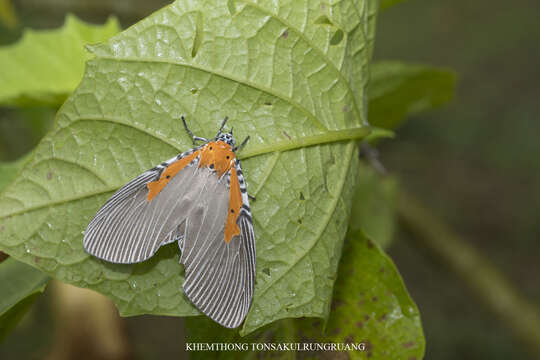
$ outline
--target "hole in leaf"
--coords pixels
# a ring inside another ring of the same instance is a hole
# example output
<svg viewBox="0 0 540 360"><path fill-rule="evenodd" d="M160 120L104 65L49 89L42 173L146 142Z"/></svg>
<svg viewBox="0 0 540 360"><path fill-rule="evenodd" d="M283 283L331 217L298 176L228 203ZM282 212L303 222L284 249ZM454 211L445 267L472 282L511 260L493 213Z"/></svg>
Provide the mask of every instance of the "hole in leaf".
<svg viewBox="0 0 540 360"><path fill-rule="evenodd" d="M340 29L338 29L334 34L330 40L330 45L337 45L343 40L344 36L344 32Z"/></svg>

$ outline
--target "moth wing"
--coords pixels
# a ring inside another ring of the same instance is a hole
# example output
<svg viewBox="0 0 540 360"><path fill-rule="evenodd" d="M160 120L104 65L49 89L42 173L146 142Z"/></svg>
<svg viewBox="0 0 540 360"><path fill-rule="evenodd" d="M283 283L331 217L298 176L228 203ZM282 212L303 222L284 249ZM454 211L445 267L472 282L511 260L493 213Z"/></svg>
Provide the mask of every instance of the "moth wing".
<svg viewBox="0 0 540 360"><path fill-rule="evenodd" d="M158 169L152 169L142 174L117 191L100 209L88 226L84 236L83 245L87 252L101 259L115 263L134 263L143 261L149 258L163 245L179 239L180 233L180 227L187 217L197 199L204 190L204 179L195 164L189 164L179 171L160 192L151 201L147 200L148 189L146 184L157 179L162 172Z"/></svg>
<svg viewBox="0 0 540 360"><path fill-rule="evenodd" d="M218 181L215 175L215 183L208 187L215 190L208 193L208 198L197 206L186 221L181 260L185 267L185 281L183 285L184 292L193 304L202 312L225 327L232 328L238 327L247 315L253 295L255 272L255 239L250 214L242 212L239 216L237 222L240 228L240 235L233 236L228 243L224 241L225 222L229 209L229 188L225 181ZM246 192L245 200L248 201Z"/></svg>

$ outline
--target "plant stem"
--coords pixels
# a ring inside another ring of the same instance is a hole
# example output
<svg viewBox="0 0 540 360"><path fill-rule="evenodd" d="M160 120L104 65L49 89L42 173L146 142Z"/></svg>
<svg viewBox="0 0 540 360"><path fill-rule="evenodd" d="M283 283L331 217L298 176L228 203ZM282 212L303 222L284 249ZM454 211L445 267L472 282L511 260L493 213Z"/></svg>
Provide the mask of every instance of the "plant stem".
<svg viewBox="0 0 540 360"><path fill-rule="evenodd" d="M531 351L540 359L540 314L537 307L530 303L495 266L465 240L458 235L446 224L410 194L402 191L398 199L397 210L400 223L413 234L417 245L425 249L449 266L492 312L508 326L519 340L528 345Z"/></svg>

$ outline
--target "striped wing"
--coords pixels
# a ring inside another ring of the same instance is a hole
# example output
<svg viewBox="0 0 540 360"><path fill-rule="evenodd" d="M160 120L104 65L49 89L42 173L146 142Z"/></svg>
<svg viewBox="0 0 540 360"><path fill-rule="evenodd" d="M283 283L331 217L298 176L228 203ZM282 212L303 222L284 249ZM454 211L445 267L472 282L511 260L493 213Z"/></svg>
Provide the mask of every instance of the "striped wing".
<svg viewBox="0 0 540 360"><path fill-rule="evenodd" d="M255 241L251 217L249 210L249 203L245 203L246 208L241 211L237 221L240 229L240 234L232 237L229 243L224 241L224 231L225 217L229 209L229 186L223 182L209 200L211 206L201 206L196 209L194 215L189 218L186 224L185 238L182 250L181 263L185 264L186 274L186 279L183 285L185 293L197 308L215 321L226 327L233 328L237 327L241 324L248 312L253 295L255 272ZM248 202L247 192L245 192L245 202ZM241 188L246 186L243 181Z"/></svg>
<svg viewBox="0 0 540 360"><path fill-rule="evenodd" d="M220 324L231 328L239 326L247 315L253 294L255 271L255 243L248 202L243 208L237 222L240 228L240 235L234 236L227 244L224 240L224 228L229 205L229 182L224 180L229 173L220 179L213 170L206 167L198 168L198 159L178 172L152 201L147 201L148 190L146 185L158 178L162 170L155 168L144 173L117 191L98 212L86 230L83 244L87 252L101 259L116 263L136 263L148 259L163 245L177 240L182 253L180 261L185 267L185 280L183 287L187 296L198 309ZM241 185L247 203L247 196L243 179Z"/></svg>
<svg viewBox="0 0 540 360"><path fill-rule="evenodd" d="M87 252L101 259L116 263L137 263L148 259L157 251L159 247L175 240L180 236L180 227L190 214L200 196L207 191L205 178L210 178L210 173L193 165L188 165L174 177L164 189L151 201L147 200L147 183L156 179L160 173L159 169L147 171L117 191L111 198L98 212L89 225L85 233L83 245Z"/></svg>

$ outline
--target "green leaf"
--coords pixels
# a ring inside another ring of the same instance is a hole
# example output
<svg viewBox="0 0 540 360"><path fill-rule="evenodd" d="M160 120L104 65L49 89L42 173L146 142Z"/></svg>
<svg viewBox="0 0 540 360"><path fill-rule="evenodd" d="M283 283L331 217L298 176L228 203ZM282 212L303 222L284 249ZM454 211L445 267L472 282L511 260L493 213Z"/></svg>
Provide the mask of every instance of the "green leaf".
<svg viewBox="0 0 540 360"><path fill-rule="evenodd" d="M34 265L62 281L97 290L115 301L122 315L159 314L187 316L199 314L182 293L183 272L176 244L164 247L150 260L136 265L118 265L106 263L86 254L82 246L82 234L93 215L115 190L140 173L193 146L178 118L185 114L193 131L200 136L213 137L222 118L227 115L238 139L251 135L251 140L241 154L249 192L258 199L252 205L257 243L257 279L253 304L240 334L246 334L277 319L307 316L324 318L328 315L333 285L347 224L358 164L356 141L368 133L364 116L368 58L364 28L368 14L359 1L341 0L330 6L325 2L292 2L282 6L239 0L224 2L186 0L175 2L114 37L105 44L91 47L96 59L89 61L82 83L61 109L53 131L45 137L22 172L0 197L0 248L16 258ZM330 44L337 29L344 31L343 39L337 44ZM328 22L315 23L322 15Z"/></svg>
<svg viewBox="0 0 540 360"><path fill-rule="evenodd" d="M386 10L391 7L395 5L404 1L406 0L381 0L380 5L380 10L382 11Z"/></svg>
<svg viewBox="0 0 540 360"><path fill-rule="evenodd" d="M60 106L74 90L81 80L84 70L85 61L91 57L84 49L84 45L103 41L120 31L118 21L114 18L110 18L106 24L98 26L84 23L72 15L68 15L64 27L54 30L26 30L18 43L0 48L0 105L9 106L42 105Z"/></svg>
<svg viewBox="0 0 540 360"><path fill-rule="evenodd" d="M0 341L4 338L23 316L44 289L49 279L44 273L32 267L17 261L10 257L0 263L0 289L2 296L0 296Z"/></svg>
<svg viewBox="0 0 540 360"><path fill-rule="evenodd" d="M452 100L454 94L456 78L455 73L450 70L420 65L413 65L392 61L376 62L371 65L369 92L369 113L368 117L371 125L385 128L394 129L409 115L440 106Z"/></svg>
<svg viewBox="0 0 540 360"><path fill-rule="evenodd" d="M395 228L395 213L396 199L398 184L395 178L388 176L382 176L378 174L369 166L365 163L361 162L359 167L357 184L353 201L349 226L351 231L358 231L362 230L368 237L378 243L382 248L386 248L390 245Z"/></svg>
<svg viewBox="0 0 540 360"><path fill-rule="evenodd" d="M331 342L356 344L365 343L366 351L348 351L350 359L422 359L425 351L425 341L418 309L410 297L395 266L379 247L360 232L353 232L346 238L338 277L335 288L331 315L325 327L327 333L321 334L321 322L307 320L303 323L301 336L308 337L307 341Z"/></svg>

